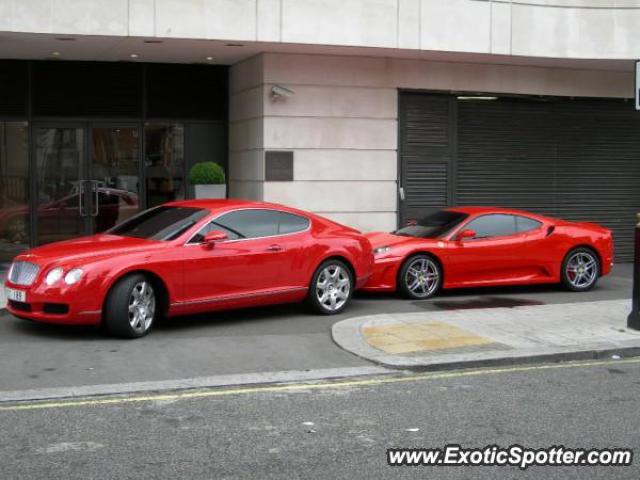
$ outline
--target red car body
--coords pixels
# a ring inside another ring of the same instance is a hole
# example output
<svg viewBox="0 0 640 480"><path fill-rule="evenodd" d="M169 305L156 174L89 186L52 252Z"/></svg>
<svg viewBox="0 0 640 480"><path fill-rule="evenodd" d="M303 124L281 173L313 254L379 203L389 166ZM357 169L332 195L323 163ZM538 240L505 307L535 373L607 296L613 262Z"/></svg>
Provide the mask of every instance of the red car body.
<svg viewBox="0 0 640 480"><path fill-rule="evenodd" d="M349 266L353 274L355 288L363 286L371 275L372 253L370 243L358 231L313 214L275 204L235 200L192 200L164 204L171 207L189 207L207 210L206 215L175 239L164 241L114 235L107 233L54 243L32 249L16 257L14 262L23 261L37 265L38 271L32 284L27 286L7 280L6 287L26 292L26 302L8 301L7 310L16 316L43 322L66 324L100 324L106 296L113 285L126 275L135 272L142 272L161 283L166 299L163 314L173 316L225 309L301 301L306 297L313 273L324 260L337 257ZM265 210L290 213L309 220L309 226L303 231L281 235L220 242L210 249L204 244L187 242L204 226L221 215L239 210ZM61 280L48 287L44 280L48 272L59 266L67 272L74 268L81 268L85 271L78 283L69 286Z"/></svg>
<svg viewBox="0 0 640 480"><path fill-rule="evenodd" d="M399 269L407 259L417 254L427 254L437 260L443 271L442 288L450 288L557 283L561 281L561 272L564 258L573 248L586 247L596 252L600 262L600 276L609 274L613 261L613 247L611 231L594 224L565 221L518 210L484 207L461 207L444 210L451 212L458 212L468 216L461 223L438 238L419 238L379 232L367 234L376 254L373 273L363 290L374 291L396 291ZM458 235L475 219L490 214L521 216L539 223L538 227L522 233L478 239L459 239Z"/></svg>

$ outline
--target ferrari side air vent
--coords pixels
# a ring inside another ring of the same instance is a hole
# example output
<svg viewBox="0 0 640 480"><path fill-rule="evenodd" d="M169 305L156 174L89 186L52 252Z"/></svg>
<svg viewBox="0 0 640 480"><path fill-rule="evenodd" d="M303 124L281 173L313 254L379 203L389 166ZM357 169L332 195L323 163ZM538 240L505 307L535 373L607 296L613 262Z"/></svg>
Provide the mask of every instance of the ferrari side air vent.
<svg viewBox="0 0 640 480"><path fill-rule="evenodd" d="M555 226L552 226L548 227L547 231L547 235L545 236L550 236L555 230Z"/></svg>

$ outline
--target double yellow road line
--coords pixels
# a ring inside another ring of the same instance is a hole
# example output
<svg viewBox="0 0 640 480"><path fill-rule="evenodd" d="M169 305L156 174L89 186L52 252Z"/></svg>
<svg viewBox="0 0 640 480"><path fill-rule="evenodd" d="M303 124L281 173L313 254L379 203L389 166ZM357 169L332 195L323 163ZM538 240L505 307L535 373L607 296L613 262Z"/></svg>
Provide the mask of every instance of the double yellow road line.
<svg viewBox="0 0 640 480"><path fill-rule="evenodd" d="M173 401L252 394L336 389L354 387L362 387L401 383L505 374L594 367L635 364L640 363L640 358L633 358L624 360L604 360L496 368L424 373L423 374L378 376L371 378L359 378L347 380L336 380L311 383L301 383L227 388L223 387L209 388L168 393L140 394L133 393L125 396L72 398L56 401L30 401L5 404L0 404L0 412L13 411L92 407L144 402Z"/></svg>

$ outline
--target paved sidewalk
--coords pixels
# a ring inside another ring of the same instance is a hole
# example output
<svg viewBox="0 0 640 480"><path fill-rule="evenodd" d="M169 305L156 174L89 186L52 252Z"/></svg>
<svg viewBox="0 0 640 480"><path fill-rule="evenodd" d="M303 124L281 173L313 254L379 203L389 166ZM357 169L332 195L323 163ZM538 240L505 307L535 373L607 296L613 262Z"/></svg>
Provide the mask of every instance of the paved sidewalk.
<svg viewBox="0 0 640 480"><path fill-rule="evenodd" d="M333 339L340 347L361 357L386 366L430 369L463 367L545 360L549 361L591 358L607 355L640 355L640 332L626 329L626 319L631 307L629 299L552 305L520 306L509 308L460 309L448 311L373 315L349 318L333 325L332 332Z"/></svg>

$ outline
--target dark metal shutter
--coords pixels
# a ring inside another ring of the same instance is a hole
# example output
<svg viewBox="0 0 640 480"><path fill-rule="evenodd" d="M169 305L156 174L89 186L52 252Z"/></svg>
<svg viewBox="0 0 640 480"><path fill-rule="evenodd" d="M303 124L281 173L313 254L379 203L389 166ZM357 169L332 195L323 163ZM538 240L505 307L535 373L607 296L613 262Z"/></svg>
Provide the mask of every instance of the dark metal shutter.
<svg viewBox="0 0 640 480"><path fill-rule="evenodd" d="M448 171L454 150L454 138L452 130L452 120L454 116L452 98L445 96L427 96L420 94L403 93L400 97L400 162L401 186L404 190L405 200L400 203L401 225L411 218L418 218L433 210L445 206L448 202Z"/></svg>
<svg viewBox="0 0 640 480"><path fill-rule="evenodd" d="M640 118L627 101L588 99L553 99L536 101L527 99L502 99L493 102L458 101L458 149L455 200L458 205L493 205L521 208L570 220L592 221L613 229L617 261L624 261L632 259L633 243L632 236L635 214L640 208Z"/></svg>

